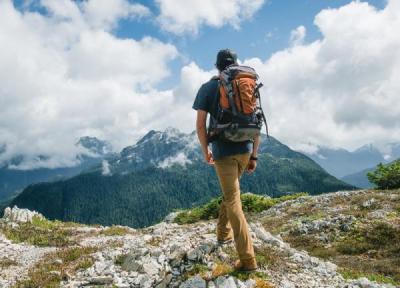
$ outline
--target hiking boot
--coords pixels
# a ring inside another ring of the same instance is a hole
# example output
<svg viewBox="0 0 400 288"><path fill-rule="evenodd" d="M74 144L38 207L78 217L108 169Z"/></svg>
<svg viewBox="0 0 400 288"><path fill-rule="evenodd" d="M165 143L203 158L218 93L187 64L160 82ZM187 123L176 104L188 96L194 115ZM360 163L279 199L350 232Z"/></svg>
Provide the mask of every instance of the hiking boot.
<svg viewBox="0 0 400 288"><path fill-rule="evenodd" d="M237 260L234 265L234 267L235 271L244 272L252 272L257 270L258 268L255 258L253 258L249 259Z"/></svg>

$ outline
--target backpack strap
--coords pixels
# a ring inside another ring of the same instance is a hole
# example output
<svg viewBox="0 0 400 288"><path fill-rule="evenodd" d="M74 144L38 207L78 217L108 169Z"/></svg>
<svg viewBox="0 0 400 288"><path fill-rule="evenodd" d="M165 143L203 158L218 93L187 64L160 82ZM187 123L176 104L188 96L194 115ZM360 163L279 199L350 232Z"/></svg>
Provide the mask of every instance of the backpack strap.
<svg viewBox="0 0 400 288"><path fill-rule="evenodd" d="M256 86L254 93L254 95L258 98L260 107L261 113L263 120L264 124L265 123L267 138L269 138L268 124L267 123L266 117L262 108L261 98L259 90L263 85L264 84L260 83Z"/></svg>

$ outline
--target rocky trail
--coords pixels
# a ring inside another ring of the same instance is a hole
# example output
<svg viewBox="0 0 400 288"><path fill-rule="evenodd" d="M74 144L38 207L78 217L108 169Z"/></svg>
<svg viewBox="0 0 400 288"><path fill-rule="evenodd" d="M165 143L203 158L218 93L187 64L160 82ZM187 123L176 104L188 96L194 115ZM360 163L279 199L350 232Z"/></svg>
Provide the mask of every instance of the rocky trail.
<svg viewBox="0 0 400 288"><path fill-rule="evenodd" d="M283 203L251 219L250 225L260 269L253 273L237 273L231 269L236 256L233 244L217 245L215 234L215 220L205 221L192 224L180 225L172 222L173 216L156 225L142 229L135 229L119 226L106 227L87 226L64 223L53 224L40 215L28 210L15 208L7 210L0 223L0 287L40 287L45 284L49 287L203 287L237 288L252 287L280 287L284 288L307 287L350 287L397 287L390 284L379 284L364 278L352 280L344 279L334 263L310 256L307 252L293 248L278 235L273 235L264 228L263 223L256 221L273 214L290 205L298 205L304 200L296 200L289 203ZM49 231L53 237L59 233L70 240L66 243L58 241L54 246L19 243L16 239L23 236L14 231L30 228L33 223L41 229ZM303 222L297 229L317 229L313 225L305 227ZM330 222L343 228L338 219Z"/></svg>

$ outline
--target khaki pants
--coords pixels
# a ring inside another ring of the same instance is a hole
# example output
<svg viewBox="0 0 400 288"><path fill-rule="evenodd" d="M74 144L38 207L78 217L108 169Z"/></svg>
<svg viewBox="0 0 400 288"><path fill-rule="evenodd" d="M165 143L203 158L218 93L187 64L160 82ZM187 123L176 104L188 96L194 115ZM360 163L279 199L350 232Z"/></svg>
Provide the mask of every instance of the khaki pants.
<svg viewBox="0 0 400 288"><path fill-rule="evenodd" d="M215 161L215 167L223 195L223 200L220 207L219 216L217 227L217 236L218 240L226 240L232 238L232 229L233 231L233 236L238 254L240 259L243 260L254 258L254 251L251 237L249 232L248 225L243 212L240 197L240 189L239 180L246 168L249 161L250 153L240 154L224 157L221 159Z"/></svg>

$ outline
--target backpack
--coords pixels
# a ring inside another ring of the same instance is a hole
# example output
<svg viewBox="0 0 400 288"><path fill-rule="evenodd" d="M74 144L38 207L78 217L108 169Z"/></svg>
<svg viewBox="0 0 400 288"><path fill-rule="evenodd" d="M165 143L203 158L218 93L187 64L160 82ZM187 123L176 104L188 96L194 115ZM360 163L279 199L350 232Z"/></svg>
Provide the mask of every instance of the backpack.
<svg viewBox="0 0 400 288"><path fill-rule="evenodd" d="M256 136L260 135L263 123L264 122L266 126L267 137L268 135L268 128L265 116L261 106L261 102L259 90L264 84L257 82L258 76L256 72L253 68L245 66L240 66L235 64L227 67L220 73L220 77L213 78L219 80L215 99L217 107L217 115L211 116L210 123L208 130L208 135L209 143L217 139L225 141L237 142L252 141Z"/></svg>

